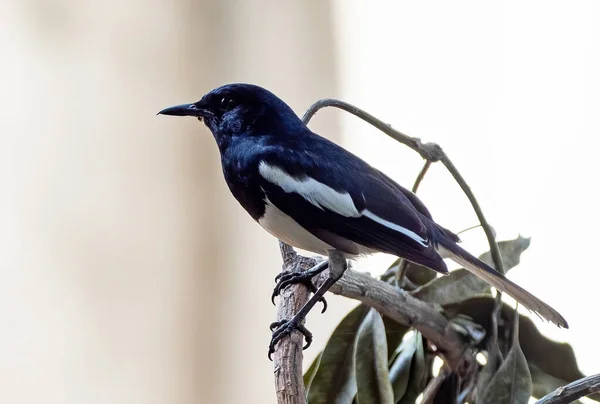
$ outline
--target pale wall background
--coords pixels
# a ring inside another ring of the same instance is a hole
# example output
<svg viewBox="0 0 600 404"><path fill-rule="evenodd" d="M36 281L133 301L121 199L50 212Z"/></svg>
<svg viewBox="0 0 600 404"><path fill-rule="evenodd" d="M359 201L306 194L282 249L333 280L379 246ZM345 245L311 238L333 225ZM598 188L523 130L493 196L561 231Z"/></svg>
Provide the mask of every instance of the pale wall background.
<svg viewBox="0 0 600 404"><path fill-rule="evenodd" d="M600 105L598 3L593 1L484 4L475 1L406 3L345 1L145 1L3 0L0 4L0 111L0 403L274 403L272 364L266 358L270 323L276 314L268 299L280 264L276 241L259 229L230 196L222 179L216 146L207 130L195 121L154 116L161 107L194 100L224 82L243 81L264 85L283 97L300 114L318 97L340 97L363 107L403 131L442 144L470 183L501 239L522 233L533 236L533 245L511 277L558 308L572 324L569 332L542 325L552 336L574 343L584 372L598 371L597 339L588 323L596 304L598 203L596 155ZM335 111L321 112L311 125L409 186L421 166L419 158L352 118ZM475 223L465 199L441 168L434 168L426 180L421 194L440 222L458 231ZM331 296L329 312L308 318L316 341L306 355L310 362L352 302ZM481 233L473 230L462 237L473 252L486 248ZM376 274L391 258L378 255L357 265Z"/></svg>

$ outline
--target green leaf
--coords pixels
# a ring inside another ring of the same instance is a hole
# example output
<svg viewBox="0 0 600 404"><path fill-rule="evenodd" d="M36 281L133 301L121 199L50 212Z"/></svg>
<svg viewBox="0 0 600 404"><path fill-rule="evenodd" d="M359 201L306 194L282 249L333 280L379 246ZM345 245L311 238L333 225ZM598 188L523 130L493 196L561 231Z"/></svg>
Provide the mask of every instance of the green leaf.
<svg viewBox="0 0 600 404"><path fill-rule="evenodd" d="M488 331L486 335L491 335L491 314L494 307L495 298L490 295L478 295L462 301L444 306L444 311L449 318L452 318L462 314L471 318L475 323L480 325ZM511 314L514 309L503 303L502 314L510 314L509 318L512 318ZM522 319L526 317L521 317Z"/></svg>
<svg viewBox="0 0 600 404"><path fill-rule="evenodd" d="M519 316L519 342L522 350L528 361L533 381L533 395L538 398L558 388L586 376L578 368L576 359L572 348L569 344L555 341L543 336L529 317ZM494 298L490 296L476 296L461 302L449 305L444 307L447 316L451 318L461 314L471 317L475 323L479 324L487 331L486 344L489 344L488 337L492 335L491 313L494 306ZM502 318L510 320L505 324L501 323L497 334L504 335L509 331L508 327L513 316L514 309L507 304L503 304L501 311ZM595 393L587 397L600 402L600 394ZM488 372L489 361L482 372ZM490 347L485 348L489 351Z"/></svg>
<svg viewBox="0 0 600 404"><path fill-rule="evenodd" d="M436 278L437 274L436 272L424 266L407 261L402 258L397 258L390 266L387 270L381 277L381 279L387 282L395 280L402 264L404 267L404 277L399 286L408 291L414 290L414 289L427 283Z"/></svg>
<svg viewBox="0 0 600 404"><path fill-rule="evenodd" d="M410 376L406 392L398 403L403 404L414 404L417 398L423 391L426 386L429 375L431 361L426 358L423 343L423 339L421 333L415 330L416 344L416 348L411 365Z"/></svg>
<svg viewBox="0 0 600 404"><path fill-rule="evenodd" d="M552 340L541 334L531 319L521 316L520 319L520 342L522 349L530 364L530 368L535 367L537 371L532 373L532 378L535 373L534 383L539 387L544 384L552 387L539 397L549 393L557 388L582 378L586 376L578 369L577 361L572 347L567 343L563 343ZM600 394L595 393L587 397L596 401L600 401ZM548 381L554 378L558 384L548 384ZM550 377L545 377L541 374L543 373Z"/></svg>
<svg viewBox="0 0 600 404"><path fill-rule="evenodd" d="M405 394L407 390L413 358L416 352L419 341L419 337L415 331L412 334L402 341L395 353L395 358L389 370L390 384L391 382L394 395L394 402L398 402Z"/></svg>
<svg viewBox="0 0 600 404"><path fill-rule="evenodd" d="M358 335L355 347L355 366L357 390L357 402L360 404L393 404L393 391L389 380L387 344L384 324L380 314L376 310L371 309L361 325Z"/></svg>
<svg viewBox="0 0 600 404"><path fill-rule="evenodd" d="M303 381L307 392L310 388L310 386L318 368L322 354L322 352L320 352L303 375Z"/></svg>
<svg viewBox="0 0 600 404"><path fill-rule="evenodd" d="M414 297L427 302L436 303L443 306L449 304L459 302L473 296L485 293L491 289L488 283L464 269L458 269L445 276L437 278L412 292ZM503 260L506 272L520 263L520 255L530 246L530 239L519 236L517 239L499 242L498 244ZM490 252L487 252L478 257L483 261L493 266Z"/></svg>
<svg viewBox="0 0 600 404"><path fill-rule="evenodd" d="M513 340L513 344L507 356L487 385L483 386L482 390L477 392L477 402L488 404L502 404L506 403L527 404L531 396L532 386L532 380L527 361L519 344L518 331L518 321L514 331L516 335Z"/></svg>
<svg viewBox="0 0 600 404"><path fill-rule="evenodd" d="M450 272L448 275L440 277L413 292L413 296L423 301L441 305L445 305L461 301L471 296L484 293L486 289L489 289L489 285L484 281L464 269L460 269Z"/></svg>
<svg viewBox="0 0 600 404"><path fill-rule="evenodd" d="M383 320L385 328L387 344L388 352L388 359L390 362L393 360L395 352L402 341L404 336L409 330L410 328L399 323L388 317L383 316Z"/></svg>
<svg viewBox="0 0 600 404"><path fill-rule="evenodd" d="M414 284L419 286L424 285L431 281L437 277L437 273L428 268L427 267L410 262L407 263L405 276Z"/></svg>
<svg viewBox="0 0 600 404"><path fill-rule="evenodd" d="M322 352L318 366L307 391L308 404L327 404L332 403L351 404L357 388L353 363L354 348L356 336L365 317L369 311L368 307L361 304L352 311L342 320L333 333Z"/></svg>
<svg viewBox="0 0 600 404"><path fill-rule="evenodd" d="M498 242L498 245L504 266L506 271L517 266L520 262L520 256L530 246L531 238L526 238L519 235L516 239L503 241ZM492 256L490 251L484 253L479 257L482 261L495 268Z"/></svg>

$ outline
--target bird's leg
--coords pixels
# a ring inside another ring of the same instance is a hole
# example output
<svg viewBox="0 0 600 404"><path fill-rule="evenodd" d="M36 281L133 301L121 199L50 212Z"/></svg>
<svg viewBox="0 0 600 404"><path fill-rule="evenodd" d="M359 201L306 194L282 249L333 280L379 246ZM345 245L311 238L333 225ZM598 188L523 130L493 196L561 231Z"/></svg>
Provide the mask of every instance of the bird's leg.
<svg viewBox="0 0 600 404"><path fill-rule="evenodd" d="M333 284L342 277L347 268L347 264L342 252L335 250L329 250L329 266L330 272L329 276L326 280L318 289L305 305L296 313L292 319L286 320L281 320L273 323L269 326L273 332L268 354L269 360L274 351L277 343L292 332L296 330L302 333L306 340L306 344L303 349L308 348L312 341L312 335L308 329L302 324L306 316L314 306L330 288Z"/></svg>
<svg viewBox="0 0 600 404"><path fill-rule="evenodd" d="M308 270L299 272L291 271L286 271L279 273L275 279L277 283L271 297L273 304L275 304L275 297L279 295L283 289L290 285L300 283L306 286L312 293L316 293L317 289L312 280L313 277L319 274L328 267L329 263L328 259L320 262ZM322 296L320 300L323 304L322 313L326 311L327 305L325 298Z"/></svg>

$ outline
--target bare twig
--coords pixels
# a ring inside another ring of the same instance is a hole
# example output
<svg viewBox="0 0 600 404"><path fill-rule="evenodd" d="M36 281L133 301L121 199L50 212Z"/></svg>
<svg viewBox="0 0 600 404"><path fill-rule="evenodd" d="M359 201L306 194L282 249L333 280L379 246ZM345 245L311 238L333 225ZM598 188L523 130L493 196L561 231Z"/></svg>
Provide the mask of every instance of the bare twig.
<svg viewBox="0 0 600 404"><path fill-rule="evenodd" d="M302 376L303 338L301 334L294 332L290 336L279 342L274 353L274 370L277 399L279 404L306 404L306 394ZM281 293L281 297L277 306L277 321L292 318L308 300L309 292L303 284L294 284L284 289ZM300 271L311 268L313 260L296 254L292 247L280 241L280 248L283 259L283 270Z"/></svg>
<svg viewBox="0 0 600 404"><path fill-rule="evenodd" d="M436 376L430 381L426 387L423 392L423 398L420 404L432 404L439 389L450 372L442 368L439 372L437 376Z"/></svg>
<svg viewBox="0 0 600 404"><path fill-rule="evenodd" d="M495 239L495 234L493 229L487 221L479 204L470 188L451 161L449 160L447 156L444 156L443 163L459 185L471 203L472 206L483 229L487 239L494 264L494 268L504 275L505 271L502 259L498 245Z"/></svg>
<svg viewBox="0 0 600 404"><path fill-rule="evenodd" d="M477 224L464 229L457 232L456 234L459 235L466 232L477 228L481 226L481 224Z"/></svg>
<svg viewBox="0 0 600 404"><path fill-rule="evenodd" d="M427 160L418 175L412 188L412 193L416 193L420 185L420 184L424 178L432 163L432 161L431 160Z"/></svg>
<svg viewBox="0 0 600 404"><path fill-rule="evenodd" d="M433 143L429 143L423 144L419 138L410 137L394 129L389 125L370 114L348 103L334 99L322 99L310 106L303 116L302 120L307 124L317 111L323 108L332 106L346 111L362 119L383 132L397 141L411 148L417 152L425 159L434 162L439 161L444 157L444 153L438 145Z"/></svg>
<svg viewBox="0 0 600 404"><path fill-rule="evenodd" d="M551 393L545 396L536 402L536 404L568 404L578 399L594 393L600 392L600 373L582 378L564 386L560 387Z"/></svg>

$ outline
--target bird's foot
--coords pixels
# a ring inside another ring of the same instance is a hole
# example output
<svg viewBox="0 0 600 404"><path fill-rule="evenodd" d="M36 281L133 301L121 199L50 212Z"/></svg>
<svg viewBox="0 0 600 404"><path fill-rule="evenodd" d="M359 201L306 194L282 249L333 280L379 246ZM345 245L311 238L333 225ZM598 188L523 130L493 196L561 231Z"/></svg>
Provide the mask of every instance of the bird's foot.
<svg viewBox="0 0 600 404"><path fill-rule="evenodd" d="M275 304L275 299L287 286L300 283L304 285L313 293L317 292L317 288L312 281L312 278L327 268L327 261L318 264L314 267L306 271L299 272L291 271L284 271L277 275L275 279L277 284L273 291L271 298L273 304ZM318 300L323 303L322 314L327 310L327 303L324 297L323 297Z"/></svg>
<svg viewBox="0 0 600 404"><path fill-rule="evenodd" d="M294 331L298 331L304 336L306 343L302 349L306 349L312 344L312 333L300 322L304 319L295 317L289 320L282 320L274 322L270 326L271 331L273 332L271 341L269 345L269 349L268 356L270 360L275 350L277 343Z"/></svg>

